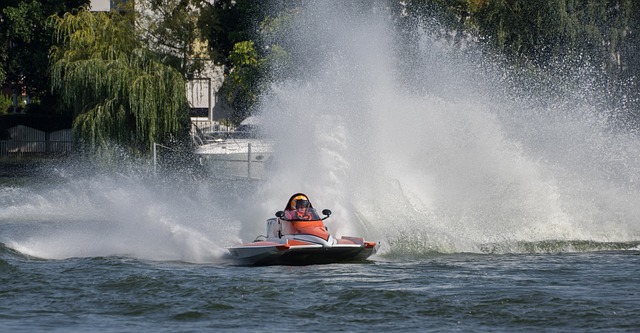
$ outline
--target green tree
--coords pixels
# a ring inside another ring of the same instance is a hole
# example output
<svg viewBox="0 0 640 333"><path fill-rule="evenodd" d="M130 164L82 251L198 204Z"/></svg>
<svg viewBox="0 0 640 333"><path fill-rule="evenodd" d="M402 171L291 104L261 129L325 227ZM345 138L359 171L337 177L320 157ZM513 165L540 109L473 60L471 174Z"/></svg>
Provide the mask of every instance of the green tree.
<svg viewBox="0 0 640 333"><path fill-rule="evenodd" d="M472 16L473 21L482 35L488 37L494 47L514 60L527 61L543 66L561 58L584 59L597 66L602 66L614 72L620 67L618 59L625 34L630 20L632 0L599 1L595 0L547 0L537 1L515 0L492 0L479 4Z"/></svg>
<svg viewBox="0 0 640 333"><path fill-rule="evenodd" d="M230 53L229 58L233 68L227 76L221 92L225 97L228 104L232 105L235 111L231 120L236 123L240 122L249 115L252 107L257 101L259 90L261 77L261 64L264 60L259 58L253 41L243 41L235 44L233 49Z"/></svg>
<svg viewBox="0 0 640 333"><path fill-rule="evenodd" d="M640 72L637 60L640 30L640 4L633 0L535 0L406 0L404 9L409 23L404 25L404 29L413 29L417 26L427 26L439 40L448 40L452 46L462 40L472 43L476 41L482 45L481 51L506 61L514 70L523 70L521 78L529 76L539 83L541 74L548 80L562 81L581 78L571 75L577 69L589 68L592 74L590 79L606 92L608 107L631 110L640 106L637 79ZM540 89L554 89L552 85L541 83Z"/></svg>
<svg viewBox="0 0 640 333"><path fill-rule="evenodd" d="M256 40L257 36L256 32L258 27L258 23L262 21L264 17L264 10L266 5L258 1L250 0L219 0L211 4L203 5L201 12L201 16L198 22L198 27L208 42L211 58L218 64L232 68L229 57L236 43L252 40Z"/></svg>
<svg viewBox="0 0 640 333"><path fill-rule="evenodd" d="M49 0L45 1L31 0L3 0L0 6L0 82L3 88L7 88L18 94L25 92L29 97L37 99L51 98L48 71L49 62L48 53L52 44L53 28L47 23L47 19L50 15L59 14L70 11L88 2L88 0Z"/></svg>
<svg viewBox="0 0 640 333"><path fill-rule="evenodd" d="M210 58L218 65L223 65L225 70L225 80L219 92L222 102L230 106L233 111L232 121L237 123L249 115L258 98L263 80L265 69L264 49L260 48L258 29L268 10L266 3L250 0L221 0L202 7L201 16L197 25L208 43Z"/></svg>
<svg viewBox="0 0 640 333"><path fill-rule="evenodd" d="M188 120L185 81L178 71L157 61L153 54L143 47L140 38L136 35L133 23L133 11L129 9L117 12L105 13L93 13L84 8L76 14L67 13L61 17L54 17L56 37L61 46L52 48L52 81L54 91L60 95L64 106L73 110L75 132L89 149L108 148L113 142L138 151L148 151L153 142L162 142L171 136L179 136L187 131Z"/></svg>
<svg viewBox="0 0 640 333"><path fill-rule="evenodd" d="M198 22L202 11L211 4L204 0L149 0L136 3L137 23L143 41L149 49L158 54L164 63L176 68L185 78L192 78L194 74L202 69L209 56L205 50L200 50L204 39L198 27Z"/></svg>

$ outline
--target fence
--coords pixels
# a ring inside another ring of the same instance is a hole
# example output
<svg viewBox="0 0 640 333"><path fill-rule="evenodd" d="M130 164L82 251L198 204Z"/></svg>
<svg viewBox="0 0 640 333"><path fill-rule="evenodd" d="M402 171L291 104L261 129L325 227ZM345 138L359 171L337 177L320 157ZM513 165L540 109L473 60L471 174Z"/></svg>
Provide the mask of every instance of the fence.
<svg viewBox="0 0 640 333"><path fill-rule="evenodd" d="M73 143L70 141L8 141L4 140L0 142L0 157L19 157L36 156L59 155L66 153L71 152Z"/></svg>
<svg viewBox="0 0 640 333"><path fill-rule="evenodd" d="M73 144L71 130L67 129L49 133L47 133L31 128L19 125L8 129L10 140L0 140L0 157L11 158L20 158L32 156L47 156L64 154L72 151Z"/></svg>

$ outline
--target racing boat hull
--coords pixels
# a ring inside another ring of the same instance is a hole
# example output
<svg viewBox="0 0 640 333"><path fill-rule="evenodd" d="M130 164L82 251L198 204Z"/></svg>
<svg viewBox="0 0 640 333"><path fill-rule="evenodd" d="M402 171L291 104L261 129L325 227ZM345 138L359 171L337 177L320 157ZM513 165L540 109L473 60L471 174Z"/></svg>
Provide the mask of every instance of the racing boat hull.
<svg viewBox="0 0 640 333"><path fill-rule="evenodd" d="M318 244L311 244L311 243L292 245L288 243L283 243L268 241L258 241L229 248L229 253L234 260L242 264L253 265L300 265L323 264L346 262L357 262L364 261L377 252L378 244L374 242L364 242L361 244L336 244L328 247Z"/></svg>

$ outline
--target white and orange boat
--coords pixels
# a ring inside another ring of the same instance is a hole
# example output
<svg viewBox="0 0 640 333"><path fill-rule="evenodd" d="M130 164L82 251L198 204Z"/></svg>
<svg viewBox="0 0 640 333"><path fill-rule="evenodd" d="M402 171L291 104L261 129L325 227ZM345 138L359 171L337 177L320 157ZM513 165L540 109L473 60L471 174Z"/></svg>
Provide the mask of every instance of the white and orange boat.
<svg viewBox="0 0 640 333"><path fill-rule="evenodd" d="M323 264L341 262L353 262L362 261L375 254L379 246L378 242L365 241L364 238L343 236L337 240L329 232L323 221L331 215L331 211L327 209L321 211L326 217L320 218L304 193L297 193L291 197L284 211L278 211L275 218L267 219L266 235L259 236L255 241L228 248L229 253L234 260L244 264L257 265L294 265Z"/></svg>

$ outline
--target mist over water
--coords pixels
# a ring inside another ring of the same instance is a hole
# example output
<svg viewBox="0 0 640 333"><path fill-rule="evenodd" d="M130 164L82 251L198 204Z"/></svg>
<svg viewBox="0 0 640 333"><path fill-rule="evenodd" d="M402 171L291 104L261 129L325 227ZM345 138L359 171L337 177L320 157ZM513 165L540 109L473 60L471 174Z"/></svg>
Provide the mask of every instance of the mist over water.
<svg viewBox="0 0 640 333"><path fill-rule="evenodd" d="M238 242L238 222L229 212L237 207L229 208L237 199L236 195L243 192L240 185L218 183L215 188L208 184L194 182L182 183L176 181L164 182L160 179L147 179L130 177L120 174L88 176L73 173L68 177L56 178L55 182L47 184L34 183L23 187L0 187L0 220L2 224L1 243L24 254L38 258L59 259L78 257L124 256L144 259L195 262L220 262L225 251L224 246ZM78 166L66 166L71 172ZM42 170L42 172L57 172L54 170Z"/></svg>
<svg viewBox="0 0 640 333"><path fill-rule="evenodd" d="M264 234L265 220L283 208L291 193L306 192L317 209L330 208L334 214L326 222L333 235L361 236L382 242L382 255L419 256L431 253L479 252L533 252L633 248L640 242L640 141L636 134L619 128L613 111L597 103L600 92L589 84L588 71L575 70L578 76L548 83L532 82L561 94L546 95L521 82L521 78L491 60L474 55L468 58L452 51L426 28L408 38L397 34L384 5L367 12L341 1L309 3L297 13L286 42L294 63L302 66L275 69L287 73L287 80L274 82L261 101L258 113L267 132L276 142L276 151L270 171L263 182L199 181L183 182L159 181L118 174L95 177L64 176L54 183L0 188L1 243L26 255L52 259L118 255L154 260L176 260L192 262L221 262L226 247Z"/></svg>
<svg viewBox="0 0 640 333"><path fill-rule="evenodd" d="M600 95L589 76L535 83L553 93L546 96L532 86L514 86L516 82L525 82L489 59L457 56L425 30L413 36L406 48L398 47L398 38L383 6L365 14L341 2L309 5L297 18L291 38L300 55L313 59L306 72L285 82L276 83L263 103L262 116L279 144L278 156L273 175L263 190L266 198L273 198L272 206L293 189L308 192L313 202L332 208L336 214L334 229L337 233L363 233L369 238L382 239L390 253L411 253L479 251L491 243L495 251L522 251L515 245L521 243L580 241L595 242L637 242L640 238L639 178L640 174L640 143L636 135L617 128L614 112L597 103ZM414 64L410 73L399 64ZM324 53L315 56L309 49ZM576 68L576 75L587 72Z"/></svg>

